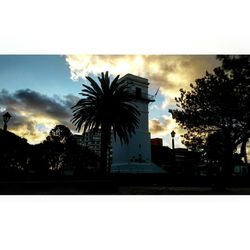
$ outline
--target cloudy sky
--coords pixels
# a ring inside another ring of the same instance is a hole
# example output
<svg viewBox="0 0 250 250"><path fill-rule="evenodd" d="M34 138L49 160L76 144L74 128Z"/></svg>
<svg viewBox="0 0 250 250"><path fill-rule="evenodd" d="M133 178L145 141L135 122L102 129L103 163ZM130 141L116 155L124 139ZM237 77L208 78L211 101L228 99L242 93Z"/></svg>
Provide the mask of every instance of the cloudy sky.
<svg viewBox="0 0 250 250"><path fill-rule="evenodd" d="M149 79L150 84L149 93L154 95L159 87L160 88L156 98L156 101L149 106L149 121L151 137L160 137L164 139L164 144L170 146L170 133L173 129L177 132L176 139L177 147L183 147L180 141L180 136L183 132L176 124L169 113L167 109L175 107L174 97L178 96L180 88L188 88L190 83L196 79L203 76L206 71L211 71L219 64L215 56L209 55L205 56L177 56L155 55L80 55L58 56L45 55L39 56L32 55L26 56L2 55L0 58L0 111L2 115L7 110L13 116L8 125L9 130L23 137L27 138L29 142L33 144L41 142L52 128L57 124L63 124L67 126L75 133L76 132L70 121L72 117L71 107L75 104L80 97L78 93L81 91L86 75L94 75L107 70L114 75L120 74L121 76L130 73L144 77Z"/></svg>

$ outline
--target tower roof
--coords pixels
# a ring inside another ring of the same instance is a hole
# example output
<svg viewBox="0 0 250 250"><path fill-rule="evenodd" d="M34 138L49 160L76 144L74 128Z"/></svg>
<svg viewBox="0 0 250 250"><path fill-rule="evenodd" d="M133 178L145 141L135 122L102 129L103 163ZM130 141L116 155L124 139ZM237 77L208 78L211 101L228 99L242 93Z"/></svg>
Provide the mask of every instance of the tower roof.
<svg viewBox="0 0 250 250"><path fill-rule="evenodd" d="M130 80L134 82L142 83L146 85L149 85L148 79L138 76L137 76L129 73L125 75L119 79L120 81L123 80Z"/></svg>

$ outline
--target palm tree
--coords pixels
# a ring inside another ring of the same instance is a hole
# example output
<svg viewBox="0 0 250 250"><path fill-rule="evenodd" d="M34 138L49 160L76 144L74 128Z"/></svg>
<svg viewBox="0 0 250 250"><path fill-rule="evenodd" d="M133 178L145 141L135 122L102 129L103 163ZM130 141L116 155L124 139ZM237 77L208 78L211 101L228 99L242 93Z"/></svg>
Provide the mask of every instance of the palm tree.
<svg viewBox="0 0 250 250"><path fill-rule="evenodd" d="M130 138L138 126L139 122L138 117L140 114L136 107L132 102L132 95L128 92L129 85L123 81L119 81L119 75L111 82L108 72L104 73L101 73L101 77L98 77L100 83L99 84L90 77L86 77L90 84L90 86L83 84L84 88L80 94L85 98L79 100L76 105L72 107L73 111L73 116L72 121L79 133L83 125L83 137L87 131L94 133L101 129L101 167L100 169L103 174L107 172L108 147L109 147L111 139L111 129L113 132L115 141L118 136L122 144L128 144Z"/></svg>

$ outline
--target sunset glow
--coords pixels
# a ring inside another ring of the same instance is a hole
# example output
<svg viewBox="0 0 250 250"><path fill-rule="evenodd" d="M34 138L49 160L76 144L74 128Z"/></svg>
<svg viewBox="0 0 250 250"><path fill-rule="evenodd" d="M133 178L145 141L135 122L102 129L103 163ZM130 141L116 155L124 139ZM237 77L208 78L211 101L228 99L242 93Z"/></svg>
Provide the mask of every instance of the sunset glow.
<svg viewBox="0 0 250 250"><path fill-rule="evenodd" d="M37 143L45 139L49 131L57 124L63 124L69 127L73 133L76 133L75 129L71 122L72 114L71 108L80 97L78 94L82 88L82 83L87 83L85 77L88 75L94 76L108 70L114 77L118 74L122 76L128 73L134 74L148 79L150 84L149 89L150 94L154 95L158 91L155 102L149 106L149 124L151 137L162 137L165 145L171 146L171 140L170 133L173 129L177 132L176 139L176 143L177 147L182 147L180 135L184 133L172 118L167 109L175 107L175 97L179 96L179 88L188 89L191 82L194 83L195 79L203 77L206 71L211 71L220 64L214 56L184 56L150 55L69 55L67 56L22 56L0 57L1 74L0 75L0 93L1 97L0 106L0 111L8 110L13 116L9 123L9 130L25 138L31 143Z"/></svg>

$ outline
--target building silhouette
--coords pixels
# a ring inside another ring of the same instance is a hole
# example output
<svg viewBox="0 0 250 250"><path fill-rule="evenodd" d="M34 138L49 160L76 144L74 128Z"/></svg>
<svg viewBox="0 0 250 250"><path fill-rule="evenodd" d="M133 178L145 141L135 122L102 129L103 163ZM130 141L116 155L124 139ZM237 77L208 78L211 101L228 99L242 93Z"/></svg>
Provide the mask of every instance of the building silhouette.
<svg viewBox="0 0 250 250"><path fill-rule="evenodd" d="M151 147L152 145L155 146L163 146L163 142L162 138L152 138L151 141Z"/></svg>
<svg viewBox="0 0 250 250"><path fill-rule="evenodd" d="M112 161L111 172L128 173L160 173L165 171L151 162L151 148L149 128L148 121L148 104L154 101L154 97L148 94L148 88L149 84L148 79L137 76L131 74L127 74L119 80L124 81L129 85L129 91L133 98L133 102L137 108L140 113L139 120L139 125L135 132L130 139L128 145L124 144L122 145L118 138L117 142L112 137Z"/></svg>
<svg viewBox="0 0 250 250"><path fill-rule="evenodd" d="M87 131L85 134L85 136L81 135L74 135L74 138L78 145L89 148L90 149L94 152L99 156L100 156L101 152L101 134L100 129L99 131L93 134L93 133Z"/></svg>

